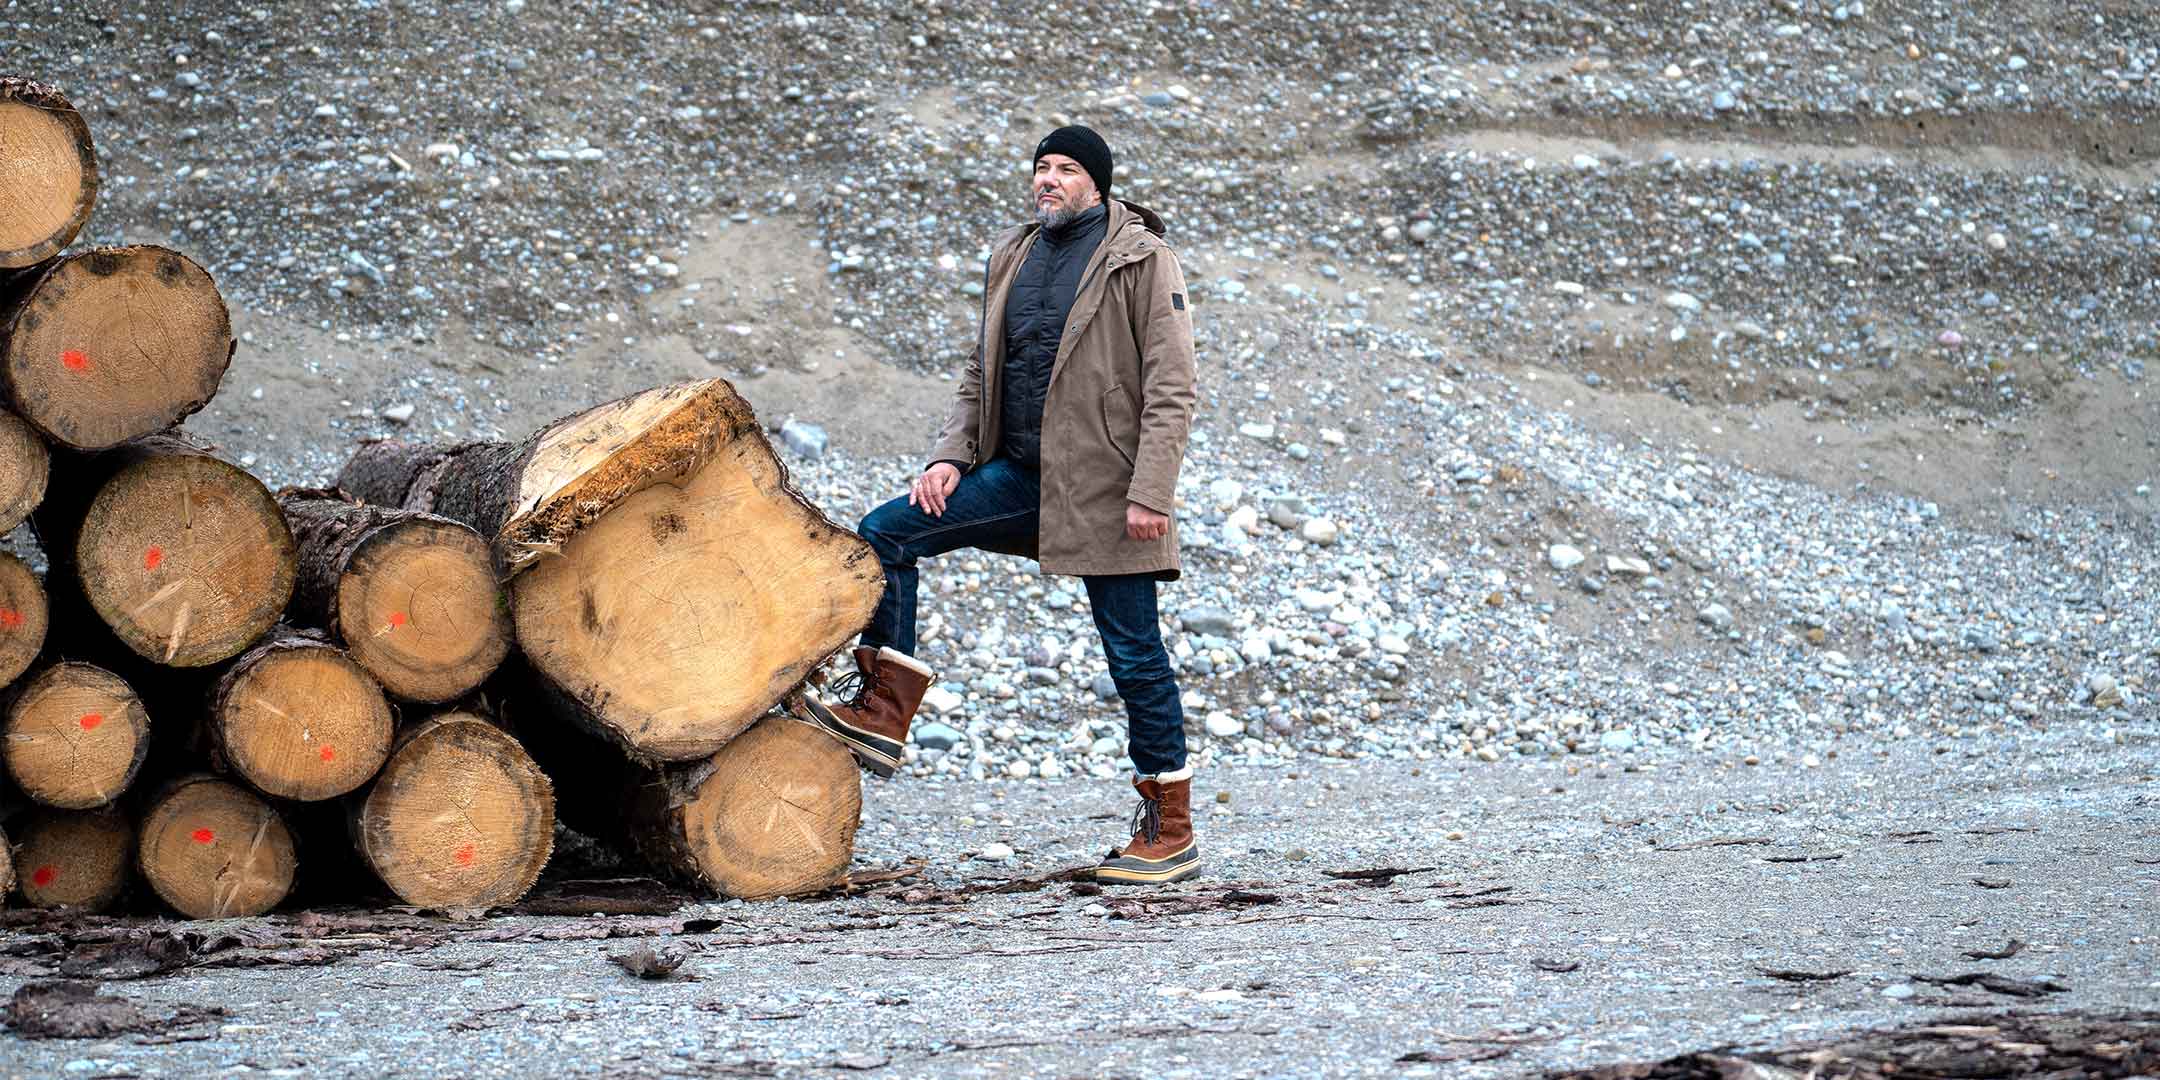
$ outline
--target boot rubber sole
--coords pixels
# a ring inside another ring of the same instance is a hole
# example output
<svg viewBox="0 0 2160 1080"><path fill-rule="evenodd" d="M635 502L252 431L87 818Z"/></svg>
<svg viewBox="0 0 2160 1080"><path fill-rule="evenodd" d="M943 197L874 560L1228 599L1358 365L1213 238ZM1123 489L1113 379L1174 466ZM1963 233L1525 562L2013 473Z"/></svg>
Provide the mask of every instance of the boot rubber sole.
<svg viewBox="0 0 2160 1080"><path fill-rule="evenodd" d="M1199 876L1203 869L1195 843L1157 861L1122 855L1107 859L1097 866L1094 877L1098 882L1120 884L1167 884Z"/></svg>
<svg viewBox="0 0 2160 1080"><path fill-rule="evenodd" d="M818 724L837 738L852 751L863 768L882 778L892 778L900 763L905 749L896 741L853 726L825 704L813 693L805 692L802 699L805 710Z"/></svg>

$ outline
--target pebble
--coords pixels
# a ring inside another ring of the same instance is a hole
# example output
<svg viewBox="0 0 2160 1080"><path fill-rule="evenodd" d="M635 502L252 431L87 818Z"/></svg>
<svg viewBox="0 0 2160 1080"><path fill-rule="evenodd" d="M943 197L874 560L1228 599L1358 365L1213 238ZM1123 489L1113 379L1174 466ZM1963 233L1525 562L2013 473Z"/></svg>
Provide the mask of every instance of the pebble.
<svg viewBox="0 0 2160 1080"><path fill-rule="evenodd" d="M410 403L401 403L385 407L380 414L384 420L397 424L404 424L410 421L416 410L416 406Z"/></svg>
<svg viewBox="0 0 2160 1080"><path fill-rule="evenodd" d="M1005 774L1012 779L1026 779L1033 775L1034 769L1031 763L1024 759L1014 759L1005 766Z"/></svg>
<svg viewBox="0 0 2160 1080"><path fill-rule="evenodd" d="M1564 571L1571 570L1585 561L1585 555L1578 549L1568 544L1555 544L1548 548L1547 555L1548 562L1555 570Z"/></svg>
<svg viewBox="0 0 2160 1080"><path fill-rule="evenodd" d="M1324 517L1315 517L1304 522L1299 528L1299 536L1307 542L1324 547L1335 545L1339 537L1339 527L1332 519Z"/></svg>
<svg viewBox="0 0 2160 1080"><path fill-rule="evenodd" d="M1013 848L1005 843L993 842L984 846L977 854L977 858L986 861L1001 861L1012 858L1015 853ZM1025 764L1017 762L1014 764Z"/></svg>
<svg viewBox="0 0 2160 1080"><path fill-rule="evenodd" d="M1211 735L1218 738L1231 738L1244 734L1244 726L1229 713L1222 711L1213 711L1205 718L1205 729Z"/></svg>
<svg viewBox="0 0 2160 1080"><path fill-rule="evenodd" d="M962 695L941 685L934 685L926 691L921 705L933 714L943 714L960 709L964 703Z"/></svg>
<svg viewBox="0 0 2160 1080"><path fill-rule="evenodd" d="M945 751L966 741L966 735L948 724L932 721L913 725L910 731L910 740L923 749Z"/></svg>
<svg viewBox="0 0 2160 1080"><path fill-rule="evenodd" d="M1698 610L1697 620L1721 632L1730 629L1733 623L1733 617L1730 611L1722 605L1713 603Z"/></svg>
<svg viewBox="0 0 2160 1080"><path fill-rule="evenodd" d="M1225 609L1210 605L1197 605L1184 609L1179 616L1179 622L1183 629L1190 633L1218 636L1227 636L1235 626L1233 616Z"/></svg>
<svg viewBox="0 0 2160 1080"><path fill-rule="evenodd" d="M818 425L791 418L782 423L781 434L783 443L789 451L800 457L813 460L823 457L829 443L829 437L824 428Z"/></svg>

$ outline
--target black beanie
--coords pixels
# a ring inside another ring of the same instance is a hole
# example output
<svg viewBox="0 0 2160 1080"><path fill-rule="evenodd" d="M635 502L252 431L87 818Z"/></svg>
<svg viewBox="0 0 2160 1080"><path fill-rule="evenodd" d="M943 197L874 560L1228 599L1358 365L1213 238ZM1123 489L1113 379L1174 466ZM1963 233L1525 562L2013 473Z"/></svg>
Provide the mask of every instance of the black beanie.
<svg viewBox="0 0 2160 1080"><path fill-rule="evenodd" d="M1057 129L1042 139L1036 148L1033 161L1038 163L1046 154L1057 153L1072 158L1089 174L1102 198L1108 201L1111 191L1113 161L1110 149L1098 133L1084 126L1072 125Z"/></svg>

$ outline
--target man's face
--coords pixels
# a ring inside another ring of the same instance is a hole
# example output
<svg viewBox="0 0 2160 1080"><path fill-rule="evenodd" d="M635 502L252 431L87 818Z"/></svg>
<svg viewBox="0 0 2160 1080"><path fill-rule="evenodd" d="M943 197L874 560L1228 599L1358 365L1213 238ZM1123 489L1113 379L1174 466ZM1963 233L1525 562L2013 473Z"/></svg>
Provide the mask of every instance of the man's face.
<svg viewBox="0 0 2160 1080"><path fill-rule="evenodd" d="M1066 221L1101 202L1101 197L1091 177L1077 161L1065 155L1050 152L1035 162L1032 186L1034 211L1037 218L1048 225Z"/></svg>

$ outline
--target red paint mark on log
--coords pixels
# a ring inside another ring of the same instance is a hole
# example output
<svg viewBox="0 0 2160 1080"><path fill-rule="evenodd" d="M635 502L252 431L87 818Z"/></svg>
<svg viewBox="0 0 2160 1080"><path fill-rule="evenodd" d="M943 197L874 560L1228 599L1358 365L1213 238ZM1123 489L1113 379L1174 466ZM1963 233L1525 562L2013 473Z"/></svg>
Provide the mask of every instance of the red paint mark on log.
<svg viewBox="0 0 2160 1080"><path fill-rule="evenodd" d="M164 555L162 548L156 545L152 545L147 549L144 560L146 570L156 570L163 561Z"/></svg>
<svg viewBox="0 0 2160 1080"><path fill-rule="evenodd" d="M462 866L471 866L475 860L476 854L474 845L468 844L457 850L454 857L458 864Z"/></svg>
<svg viewBox="0 0 2160 1080"><path fill-rule="evenodd" d="M40 887L50 886L58 877L58 868L51 865L44 865L35 869L31 876L31 880L34 885Z"/></svg>
<svg viewBox="0 0 2160 1080"><path fill-rule="evenodd" d="M328 746L323 746L320 751L319 755L322 762L327 763L334 761L335 757L335 753L332 747Z"/></svg>
<svg viewBox="0 0 2160 1080"><path fill-rule="evenodd" d="M90 363L87 356L82 350L68 349L61 352L61 362L67 369L75 371L85 371Z"/></svg>
<svg viewBox="0 0 2160 1080"><path fill-rule="evenodd" d="M86 731L94 730L103 723L105 718L99 713L87 713L79 718L80 727Z"/></svg>
<svg viewBox="0 0 2160 1080"><path fill-rule="evenodd" d="M400 611L391 613L389 617L390 624L393 628L397 627L401 627L407 624L408 620L407 613Z"/></svg>
<svg viewBox="0 0 2160 1080"><path fill-rule="evenodd" d="M214 831L208 828L197 828L192 834L192 838L196 843L206 845L211 844L216 838Z"/></svg>
<svg viewBox="0 0 2160 1080"><path fill-rule="evenodd" d="M25 620L23 615L15 608L0 608L0 628L11 629L16 629L22 626Z"/></svg>

